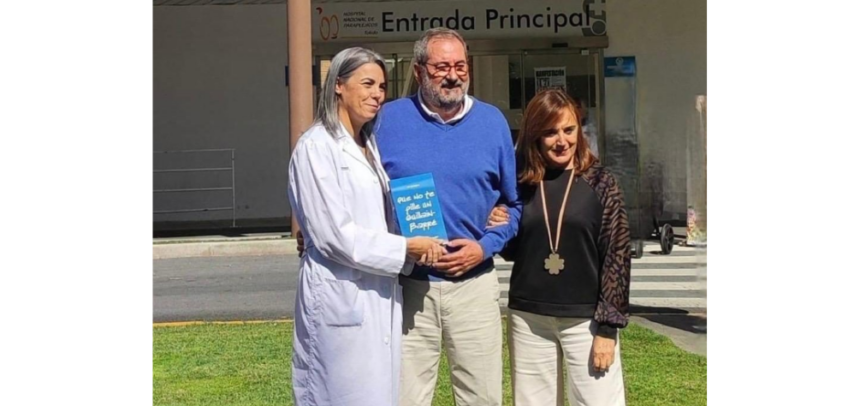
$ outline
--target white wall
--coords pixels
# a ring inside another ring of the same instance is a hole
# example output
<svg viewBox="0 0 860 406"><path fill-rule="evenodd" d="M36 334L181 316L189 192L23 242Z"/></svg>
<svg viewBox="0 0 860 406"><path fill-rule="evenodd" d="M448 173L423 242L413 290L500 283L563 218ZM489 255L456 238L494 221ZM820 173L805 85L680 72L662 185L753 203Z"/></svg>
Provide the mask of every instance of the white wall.
<svg viewBox="0 0 860 406"><path fill-rule="evenodd" d="M604 56L635 56L637 65L637 128L640 144L643 174L643 202L649 201L649 182L654 182L662 191L665 211L679 215L686 213L686 153L687 139L695 130L695 109L696 95L707 95L706 56L706 0L607 0L609 46Z"/></svg>
<svg viewBox="0 0 860 406"><path fill-rule="evenodd" d="M154 7L154 151L223 148L236 148L236 214L239 219L255 219L257 223L247 221L243 224L273 223L288 224L289 205L286 193L289 150L288 100L284 69L287 59L285 3L277 5ZM229 191L209 193L159 194L155 196L155 209L169 209L231 205ZM230 186L229 174L155 175L155 188ZM190 154L155 157L155 169L229 164L229 156L194 159ZM184 221L229 218L230 212L158 215L154 221Z"/></svg>

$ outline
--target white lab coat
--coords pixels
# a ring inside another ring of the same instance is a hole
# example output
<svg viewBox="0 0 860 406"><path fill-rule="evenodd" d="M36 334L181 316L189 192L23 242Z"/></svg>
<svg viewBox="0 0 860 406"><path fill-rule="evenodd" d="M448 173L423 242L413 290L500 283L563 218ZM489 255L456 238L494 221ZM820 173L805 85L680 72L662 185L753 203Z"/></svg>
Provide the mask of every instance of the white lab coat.
<svg viewBox="0 0 860 406"><path fill-rule="evenodd" d="M315 124L300 139L292 156L289 169L289 197L293 212L303 233L307 252L301 259L296 301L293 352L293 389L297 405L354 405L395 406L398 401L402 323L402 293L397 276L401 271L411 272L406 256L406 238L390 233L395 225L386 221L384 198L388 198L388 179L381 164L374 139L369 144L380 179L345 128L333 138L321 124Z"/></svg>

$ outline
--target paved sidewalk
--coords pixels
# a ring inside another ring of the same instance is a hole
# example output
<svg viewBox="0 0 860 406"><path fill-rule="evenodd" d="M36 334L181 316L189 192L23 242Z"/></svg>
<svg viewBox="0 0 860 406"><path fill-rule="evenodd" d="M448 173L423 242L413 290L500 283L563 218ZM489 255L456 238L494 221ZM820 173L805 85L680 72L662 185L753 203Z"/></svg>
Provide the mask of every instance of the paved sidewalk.
<svg viewBox="0 0 860 406"><path fill-rule="evenodd" d="M234 237L216 236L185 237L179 238L158 238L153 240L153 259L244 256L281 255L292 255L297 254L296 243L294 239L286 237L285 234L273 233L271 234L258 234Z"/></svg>
<svg viewBox="0 0 860 406"><path fill-rule="evenodd" d="M691 314L687 315L632 315L629 321L652 330L671 339L673 343L683 350L707 357L707 350L706 317L704 314Z"/></svg>

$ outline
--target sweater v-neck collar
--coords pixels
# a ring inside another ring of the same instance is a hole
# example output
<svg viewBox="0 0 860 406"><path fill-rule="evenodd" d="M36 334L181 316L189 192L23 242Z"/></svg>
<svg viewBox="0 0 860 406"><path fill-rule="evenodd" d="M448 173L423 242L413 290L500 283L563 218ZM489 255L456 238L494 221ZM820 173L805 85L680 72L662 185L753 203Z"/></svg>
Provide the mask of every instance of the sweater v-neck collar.
<svg viewBox="0 0 860 406"><path fill-rule="evenodd" d="M438 127L446 130L457 126L469 118L474 107L474 99L472 99L469 108L464 108L465 111L461 111L462 117L450 120L445 123L440 122L439 119L428 114L428 110L422 103L420 94L416 93L411 97L420 115L429 122ZM467 95L466 97L472 97Z"/></svg>

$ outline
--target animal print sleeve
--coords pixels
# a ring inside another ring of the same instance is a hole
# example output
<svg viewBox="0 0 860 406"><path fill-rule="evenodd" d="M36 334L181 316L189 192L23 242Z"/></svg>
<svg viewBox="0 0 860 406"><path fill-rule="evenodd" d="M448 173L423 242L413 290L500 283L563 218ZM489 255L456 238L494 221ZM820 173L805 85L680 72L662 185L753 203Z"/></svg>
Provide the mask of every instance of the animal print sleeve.
<svg viewBox="0 0 860 406"><path fill-rule="evenodd" d="M599 279L600 283L600 292L594 318L600 325L599 331L613 331L617 328L627 327L629 313L629 297L631 270L630 233L627 214L625 209L622 192L613 175L602 169L598 174L596 191L604 208L602 218L601 232L598 238L599 255L601 259Z"/></svg>

